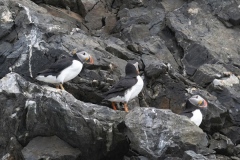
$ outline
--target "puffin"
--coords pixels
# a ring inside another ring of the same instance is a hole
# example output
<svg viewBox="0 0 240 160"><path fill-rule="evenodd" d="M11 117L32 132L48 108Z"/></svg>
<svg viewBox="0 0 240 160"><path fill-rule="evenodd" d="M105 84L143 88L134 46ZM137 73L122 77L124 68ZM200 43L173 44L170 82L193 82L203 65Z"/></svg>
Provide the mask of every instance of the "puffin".
<svg viewBox="0 0 240 160"><path fill-rule="evenodd" d="M50 83L59 85L57 88L60 86L61 89L64 90L63 83L71 80L77 76L81 71L83 67L83 65L86 61L88 64L92 64L95 62L94 61L91 55L85 51L77 52L76 50L74 51L73 52L73 56L71 57L67 57L59 60L54 63L48 68L38 73L35 79L48 83Z"/></svg>
<svg viewBox="0 0 240 160"><path fill-rule="evenodd" d="M198 126L200 126L201 123L203 118L202 109L206 109L208 105L207 101L199 95L194 95L187 100L185 110L180 114L186 116L193 122Z"/></svg>
<svg viewBox="0 0 240 160"><path fill-rule="evenodd" d="M143 88L144 83L142 79L139 74L138 67L138 62L137 62L134 64L128 62L125 68L125 77L121 79L108 91L103 94L104 96L104 100L110 101L112 106L114 110L117 110L116 103L120 103L121 101L124 105L124 108L125 112L129 112L127 103L134 98L137 97Z"/></svg>

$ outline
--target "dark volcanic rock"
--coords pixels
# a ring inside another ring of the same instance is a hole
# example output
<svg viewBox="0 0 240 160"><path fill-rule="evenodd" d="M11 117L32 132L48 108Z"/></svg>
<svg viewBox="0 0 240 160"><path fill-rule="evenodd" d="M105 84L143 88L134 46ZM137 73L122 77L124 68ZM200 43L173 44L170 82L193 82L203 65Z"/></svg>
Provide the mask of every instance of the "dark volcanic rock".
<svg viewBox="0 0 240 160"><path fill-rule="evenodd" d="M69 160L73 160L80 159L80 156L81 152L77 149L72 148L72 147L62 140L55 136L51 136L53 137L37 137L30 141L27 146L23 148L22 152L25 160L40 159L50 159Z"/></svg>
<svg viewBox="0 0 240 160"><path fill-rule="evenodd" d="M182 157L184 152L189 149L192 149L196 151L200 148L206 147L208 142L205 133L188 119L185 117L180 116L173 113L168 110L162 110L151 108L136 108L127 115L125 121L126 127L125 131L130 140L130 144L131 148L137 151L141 155L145 155L150 159L162 159L170 156Z"/></svg>

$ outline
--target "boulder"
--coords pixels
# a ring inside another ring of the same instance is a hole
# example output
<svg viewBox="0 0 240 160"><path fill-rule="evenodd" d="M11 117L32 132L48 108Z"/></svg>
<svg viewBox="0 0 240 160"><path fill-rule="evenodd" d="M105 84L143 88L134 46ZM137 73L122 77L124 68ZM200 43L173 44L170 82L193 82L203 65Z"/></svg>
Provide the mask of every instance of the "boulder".
<svg viewBox="0 0 240 160"><path fill-rule="evenodd" d="M15 73L9 73L8 75L0 80L0 90L1 108L0 112L1 116L0 121L2 125L0 133L2 138L0 139L1 143L1 154L10 152L9 151L6 146L13 135L16 136L21 145L25 146L37 136L42 136L47 137L55 135L74 148L78 148L82 153L80 158L87 159L97 159L105 157L115 148L118 143L120 148L124 141L126 141L125 137L117 131L117 125L123 121L123 116L120 112L116 112L106 107L82 102L75 99L72 95L65 91L60 92L53 88L45 87L45 88L31 83L23 79L22 77ZM112 153L111 155L119 156L120 155ZM122 152L121 155L125 155Z"/></svg>
<svg viewBox="0 0 240 160"><path fill-rule="evenodd" d="M177 115L168 110L164 110L152 108L134 108L130 113L126 115L125 123L126 127L125 129L125 133L128 137L130 141L130 147L135 150L141 155L145 155L148 159L162 159L166 158L171 155L171 156L182 157L185 151L192 149L198 152L199 149L207 146L208 141L204 132L200 128L195 125L187 118L183 116Z"/></svg>
<svg viewBox="0 0 240 160"><path fill-rule="evenodd" d="M69 160L73 160L80 159L81 152L79 150L72 147L70 145L63 141L59 138L55 136L51 136L53 137L37 137L31 140L26 147L24 147L22 151L24 159L26 160L39 159L50 159Z"/></svg>

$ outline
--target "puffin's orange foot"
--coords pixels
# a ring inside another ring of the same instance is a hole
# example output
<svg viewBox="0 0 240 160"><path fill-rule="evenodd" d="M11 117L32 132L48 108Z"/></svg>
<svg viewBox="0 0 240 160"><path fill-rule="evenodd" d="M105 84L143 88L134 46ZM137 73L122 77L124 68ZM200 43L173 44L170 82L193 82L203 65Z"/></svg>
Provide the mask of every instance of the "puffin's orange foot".
<svg viewBox="0 0 240 160"><path fill-rule="evenodd" d="M62 83L61 85L60 83L60 88L63 90L65 90Z"/></svg>
<svg viewBox="0 0 240 160"><path fill-rule="evenodd" d="M125 112L129 112L127 104L128 103L124 103L124 108Z"/></svg>
<svg viewBox="0 0 240 160"><path fill-rule="evenodd" d="M116 103L114 102L112 102L112 106L114 110L117 110Z"/></svg>

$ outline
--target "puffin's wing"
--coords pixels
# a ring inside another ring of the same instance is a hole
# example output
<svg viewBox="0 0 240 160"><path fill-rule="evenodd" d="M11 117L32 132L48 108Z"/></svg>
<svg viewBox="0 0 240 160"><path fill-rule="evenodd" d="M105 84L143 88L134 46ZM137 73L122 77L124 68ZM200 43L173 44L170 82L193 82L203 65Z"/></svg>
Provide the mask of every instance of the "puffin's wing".
<svg viewBox="0 0 240 160"><path fill-rule="evenodd" d="M193 115L193 113L192 112L183 112L179 115L183 115L189 117L187 118L191 118Z"/></svg>
<svg viewBox="0 0 240 160"><path fill-rule="evenodd" d="M119 96L123 96L125 90L129 89L130 88L136 84L137 83L137 79L135 78L121 78L123 79L119 79L121 80L113 86L110 90L104 93L104 97L105 95L107 100L108 96L112 97L111 96L111 94L116 93L120 92L118 93L120 93Z"/></svg>
<svg viewBox="0 0 240 160"><path fill-rule="evenodd" d="M38 75L46 75L51 74L55 75L59 74L62 70L66 68L72 64L72 58L63 58L65 59L61 59L56 62L57 63L52 64L49 68L38 73Z"/></svg>

